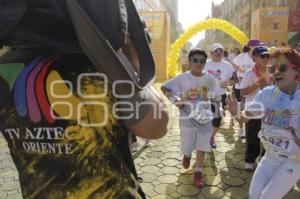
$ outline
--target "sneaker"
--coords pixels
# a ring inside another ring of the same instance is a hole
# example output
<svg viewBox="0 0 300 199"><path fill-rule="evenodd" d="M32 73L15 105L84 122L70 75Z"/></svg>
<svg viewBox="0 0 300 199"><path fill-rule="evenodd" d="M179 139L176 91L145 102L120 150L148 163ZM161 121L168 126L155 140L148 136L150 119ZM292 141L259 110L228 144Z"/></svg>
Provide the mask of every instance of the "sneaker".
<svg viewBox="0 0 300 199"><path fill-rule="evenodd" d="M217 147L214 137L211 137L210 142L211 147L215 149Z"/></svg>
<svg viewBox="0 0 300 199"><path fill-rule="evenodd" d="M184 155L182 161L182 165L184 169L188 169L190 165L190 161L191 157L188 157Z"/></svg>
<svg viewBox="0 0 300 199"><path fill-rule="evenodd" d="M242 128L238 130L240 131L239 132L238 137L241 139L245 139L246 136L245 135L244 129Z"/></svg>
<svg viewBox="0 0 300 199"><path fill-rule="evenodd" d="M148 148L149 146L150 148L152 144L150 140L146 139L148 140L145 140L144 147Z"/></svg>
<svg viewBox="0 0 300 199"><path fill-rule="evenodd" d="M131 151L133 152L137 152L137 149L139 145L138 142L133 142L131 145Z"/></svg>
<svg viewBox="0 0 300 199"><path fill-rule="evenodd" d="M202 178L201 172L195 172L194 175L194 183L196 187L203 187L204 186L204 182Z"/></svg>
<svg viewBox="0 0 300 199"><path fill-rule="evenodd" d="M254 163L248 163L246 162L244 166L244 169L249 171L253 171L255 168Z"/></svg>

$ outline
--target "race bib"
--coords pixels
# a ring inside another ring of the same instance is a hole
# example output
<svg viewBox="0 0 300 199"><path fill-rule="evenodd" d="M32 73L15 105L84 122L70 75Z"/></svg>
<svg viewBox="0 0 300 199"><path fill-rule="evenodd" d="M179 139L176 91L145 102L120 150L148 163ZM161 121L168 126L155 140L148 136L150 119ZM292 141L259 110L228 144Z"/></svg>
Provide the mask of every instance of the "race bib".
<svg viewBox="0 0 300 199"><path fill-rule="evenodd" d="M288 137L288 132L284 130L276 129L262 129L259 137L264 146L265 146L266 150L276 154L281 157L282 156L287 156L291 153L293 145L294 140Z"/></svg>

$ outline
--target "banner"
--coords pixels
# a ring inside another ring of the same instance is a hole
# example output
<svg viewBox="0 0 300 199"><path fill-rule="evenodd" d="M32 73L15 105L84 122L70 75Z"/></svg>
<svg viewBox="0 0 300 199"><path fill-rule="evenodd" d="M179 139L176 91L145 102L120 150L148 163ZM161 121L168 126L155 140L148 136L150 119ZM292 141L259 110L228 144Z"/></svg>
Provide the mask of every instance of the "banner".
<svg viewBox="0 0 300 199"><path fill-rule="evenodd" d="M300 10L290 10L289 13L289 18L288 31L291 32L300 32Z"/></svg>

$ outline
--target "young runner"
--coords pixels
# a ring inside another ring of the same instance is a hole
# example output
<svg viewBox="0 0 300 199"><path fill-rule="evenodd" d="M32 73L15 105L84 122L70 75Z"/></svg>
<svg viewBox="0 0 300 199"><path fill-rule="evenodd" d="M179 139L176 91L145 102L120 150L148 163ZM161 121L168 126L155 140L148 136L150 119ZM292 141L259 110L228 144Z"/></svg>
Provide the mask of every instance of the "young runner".
<svg viewBox="0 0 300 199"><path fill-rule="evenodd" d="M171 101L176 102L176 106L179 107L180 113L180 120L179 120L181 140L181 150L184 155L183 157L182 164L185 169L189 168L191 156L193 151L196 150L196 164L194 176L194 182L196 186L200 187L204 185L204 183L201 174L204 163L205 153L211 151L210 141L212 125L211 122L212 118L212 114L198 124L194 119L198 120L201 113L207 112L207 111L211 113L211 106L210 99L217 89L216 82L212 76L203 72L203 69L208 55L203 51L199 49L194 49L189 52L188 56L191 70L177 76L163 84L161 88L163 92ZM202 112L197 116L191 119L190 117L196 109Z"/></svg>

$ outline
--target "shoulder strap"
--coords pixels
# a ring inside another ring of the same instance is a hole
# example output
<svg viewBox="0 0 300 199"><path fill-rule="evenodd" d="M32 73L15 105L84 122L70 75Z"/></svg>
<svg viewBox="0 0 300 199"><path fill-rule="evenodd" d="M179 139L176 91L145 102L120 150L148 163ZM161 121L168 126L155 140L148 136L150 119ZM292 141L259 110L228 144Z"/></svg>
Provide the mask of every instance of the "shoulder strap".
<svg viewBox="0 0 300 199"><path fill-rule="evenodd" d="M155 70L154 69L154 63L153 67L141 68L141 75L139 78L133 69L133 67L130 62L125 58L127 57L116 53L113 48L110 44L105 38L101 32L95 24L76 0L66 0L66 6L74 26L81 46L83 50L97 68L100 71L105 73L112 82L116 80L128 80L132 82L137 90L138 91L142 89L153 79ZM132 86L129 84L122 84L122 87L117 87L117 92L120 94L127 94L132 92ZM149 76L150 75L144 76L149 79L144 78L143 74L147 73L151 75L150 79Z"/></svg>

